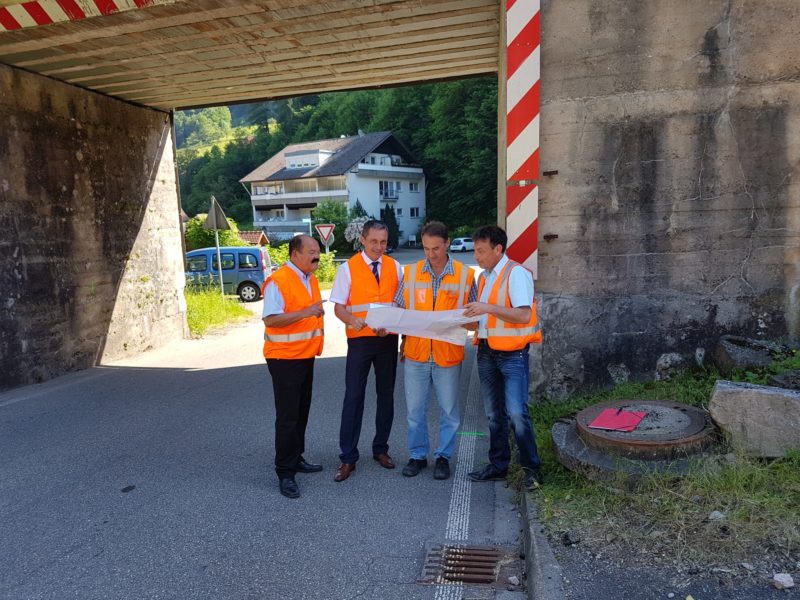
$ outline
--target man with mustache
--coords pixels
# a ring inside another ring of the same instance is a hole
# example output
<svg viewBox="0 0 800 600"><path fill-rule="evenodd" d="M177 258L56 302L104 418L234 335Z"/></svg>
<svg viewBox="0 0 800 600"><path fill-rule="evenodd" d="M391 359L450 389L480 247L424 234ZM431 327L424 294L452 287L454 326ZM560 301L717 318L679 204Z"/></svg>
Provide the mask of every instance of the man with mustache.
<svg viewBox="0 0 800 600"><path fill-rule="evenodd" d="M280 493L289 498L298 498L300 493L294 477L297 472L308 473L322 471L322 465L308 463L303 456L306 430L311 402L314 364L315 357L321 354L323 346L323 310L318 282L313 274L319 266L320 250L318 242L308 235L296 235L289 243L290 260L270 276L264 284L264 299L263 318L265 328L263 352L272 378L275 403L275 467L279 482Z"/></svg>

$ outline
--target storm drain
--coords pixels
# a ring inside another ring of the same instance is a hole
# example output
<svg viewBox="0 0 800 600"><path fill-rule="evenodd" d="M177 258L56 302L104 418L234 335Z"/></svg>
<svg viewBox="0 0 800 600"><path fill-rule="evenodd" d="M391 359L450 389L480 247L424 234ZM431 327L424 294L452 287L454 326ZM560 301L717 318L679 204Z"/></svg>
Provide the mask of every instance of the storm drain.
<svg viewBox="0 0 800 600"><path fill-rule="evenodd" d="M466 584L491 584L496 581L500 563L506 553L496 547L488 546L462 545L449 545L445 544L432 546L428 551L418 583L431 584L461 583Z"/></svg>

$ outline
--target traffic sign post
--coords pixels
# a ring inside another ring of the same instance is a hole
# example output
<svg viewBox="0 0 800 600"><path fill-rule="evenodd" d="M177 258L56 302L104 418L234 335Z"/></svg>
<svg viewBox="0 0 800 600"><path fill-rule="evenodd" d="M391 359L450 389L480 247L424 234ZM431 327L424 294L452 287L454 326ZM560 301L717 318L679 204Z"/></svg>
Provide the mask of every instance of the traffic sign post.
<svg viewBox="0 0 800 600"><path fill-rule="evenodd" d="M330 253L329 252L329 247L333 244L335 237L334 239L333 231L335 227L335 224L316 224L315 227L319 235L321 240L326 248L326 254Z"/></svg>

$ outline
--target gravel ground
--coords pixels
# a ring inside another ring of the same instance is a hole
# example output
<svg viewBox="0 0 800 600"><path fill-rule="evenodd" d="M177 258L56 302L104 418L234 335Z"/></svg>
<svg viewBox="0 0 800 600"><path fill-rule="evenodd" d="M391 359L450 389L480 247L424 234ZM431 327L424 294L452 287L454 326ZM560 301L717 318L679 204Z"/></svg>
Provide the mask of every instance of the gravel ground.
<svg viewBox="0 0 800 600"><path fill-rule="evenodd" d="M607 555L587 550L578 543L566 547L561 540L550 540L555 554L562 569L564 590L567 598L571 600L623 599L628 600L678 599L684 600L690 595L695 600L764 600L800 597L797 586L791 590L776 590L771 583L773 573L757 569L751 572L740 566L739 571L730 572L726 570L679 568L672 565L648 565L645 558L628 551L615 550ZM792 574L797 585L800 573L800 564Z"/></svg>

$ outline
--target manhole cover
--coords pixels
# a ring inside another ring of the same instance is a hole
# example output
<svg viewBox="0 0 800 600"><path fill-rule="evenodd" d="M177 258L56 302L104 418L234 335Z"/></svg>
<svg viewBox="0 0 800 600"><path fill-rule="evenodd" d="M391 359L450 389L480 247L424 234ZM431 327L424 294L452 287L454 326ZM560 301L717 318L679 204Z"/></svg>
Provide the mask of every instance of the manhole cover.
<svg viewBox="0 0 800 600"><path fill-rule="evenodd" d="M491 584L496 581L501 560L505 557L506 553L498 548L490 546L460 545L451 545L444 544L432 546L428 551L418 583L429 584L461 583L470 585L481 584Z"/></svg>
<svg viewBox="0 0 800 600"><path fill-rule="evenodd" d="M617 400L590 406L578 413L576 421L578 435L590 447L617 456L660 460L689 455L699 452L714 442L714 428L705 410L675 402L630 400ZM593 429L588 426L602 411L609 408L619 410L641 411L647 414L634 431L628 432Z"/></svg>

